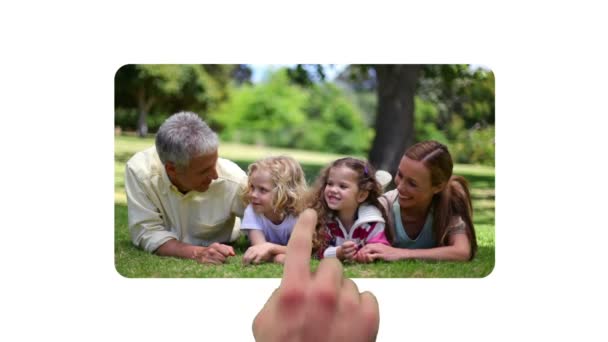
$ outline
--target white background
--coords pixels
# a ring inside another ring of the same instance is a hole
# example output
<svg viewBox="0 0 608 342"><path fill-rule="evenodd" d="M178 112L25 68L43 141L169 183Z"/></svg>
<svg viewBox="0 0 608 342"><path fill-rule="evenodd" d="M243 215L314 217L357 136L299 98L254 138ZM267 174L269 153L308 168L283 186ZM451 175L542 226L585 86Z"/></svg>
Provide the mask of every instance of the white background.
<svg viewBox="0 0 608 342"><path fill-rule="evenodd" d="M115 71L125 63L468 63L488 65L496 74L496 266L493 273L485 279L370 279L357 281L360 289L374 291L382 308L379 341L471 341L529 339L606 340L606 242L606 130L604 124L607 112L605 12L593 1L535 3L514 0L492 8L486 1L426 1L404 6L400 1L309 2L290 5L284 1L244 2L222 1L220 5L203 4L199 1L173 1L170 8L155 1L108 3L93 6L78 2L59 1L47 2L23 1L16 5L0 4L0 114L2 222L0 318L3 340L106 341L110 340L183 341L251 341L250 322L280 280L202 279L126 279L115 273L113 234L113 80Z"/></svg>

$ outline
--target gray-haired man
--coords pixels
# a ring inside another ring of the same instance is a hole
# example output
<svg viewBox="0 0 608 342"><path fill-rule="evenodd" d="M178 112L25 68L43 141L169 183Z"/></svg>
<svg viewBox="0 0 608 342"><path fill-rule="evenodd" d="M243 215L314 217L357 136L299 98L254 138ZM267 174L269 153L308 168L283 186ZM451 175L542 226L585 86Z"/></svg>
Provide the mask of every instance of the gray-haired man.
<svg viewBox="0 0 608 342"><path fill-rule="evenodd" d="M233 247L223 244L237 239L239 231L239 221L236 217L242 217L244 209L240 196L247 184L246 174L235 163L218 157L218 137L195 113L181 112L171 116L162 124L157 133L155 146L136 154L126 163L125 186L127 195L129 228L133 244L145 250L163 256L172 256L193 259L199 262L219 264L234 254Z"/></svg>

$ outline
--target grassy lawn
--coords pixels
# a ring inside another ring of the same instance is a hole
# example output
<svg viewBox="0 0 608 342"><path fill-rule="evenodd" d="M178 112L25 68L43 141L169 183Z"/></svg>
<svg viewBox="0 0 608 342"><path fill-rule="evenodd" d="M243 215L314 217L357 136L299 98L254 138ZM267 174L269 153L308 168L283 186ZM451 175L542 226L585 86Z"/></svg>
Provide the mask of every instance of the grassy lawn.
<svg viewBox="0 0 608 342"><path fill-rule="evenodd" d="M226 264L220 266L202 265L189 260L151 255L133 246L128 231L126 197L124 193L124 169L126 161L136 152L151 146L155 143L151 138L140 139L135 137L121 136L115 138L115 265L118 272L126 277L186 277L190 278L209 277L220 278L224 277L237 278L278 278L282 276L282 266L273 264L250 266L243 266L241 260L248 244L244 236L234 245L237 256L230 258ZM495 259L495 197L494 193L495 175L493 167L473 165L455 165L455 174L462 175L470 182L474 208L474 220L479 248L476 258L471 262L437 262L412 260L393 262L378 261L373 264L344 264L345 275L352 278L441 278L484 277L493 270ZM321 168L331 161L342 156L329 154L295 150L278 149L226 143L221 143L219 156L235 161L244 171L251 162L267 155L287 154L292 156L301 163L310 185ZM310 263L313 270L317 267L318 261L314 260Z"/></svg>

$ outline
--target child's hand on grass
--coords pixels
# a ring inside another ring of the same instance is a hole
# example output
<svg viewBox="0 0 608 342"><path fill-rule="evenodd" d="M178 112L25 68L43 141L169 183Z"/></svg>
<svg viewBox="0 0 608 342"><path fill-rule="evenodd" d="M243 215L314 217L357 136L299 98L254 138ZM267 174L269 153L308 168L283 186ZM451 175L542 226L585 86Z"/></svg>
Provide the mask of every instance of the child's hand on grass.
<svg viewBox="0 0 608 342"><path fill-rule="evenodd" d="M249 247L245 253L243 257L243 264L258 264L265 261L269 261L273 256L272 252L274 247L273 243L265 242L260 244Z"/></svg>

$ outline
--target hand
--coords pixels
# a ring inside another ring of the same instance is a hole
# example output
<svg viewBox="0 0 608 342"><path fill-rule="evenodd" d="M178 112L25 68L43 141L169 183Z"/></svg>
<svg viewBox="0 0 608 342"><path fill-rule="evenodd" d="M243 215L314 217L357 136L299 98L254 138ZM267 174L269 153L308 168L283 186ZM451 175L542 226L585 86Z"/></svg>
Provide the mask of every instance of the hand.
<svg viewBox="0 0 608 342"><path fill-rule="evenodd" d="M265 242L263 243L251 246L248 248L243 257L243 263L248 264L252 263L254 264L258 264L264 261L269 261L273 256L272 250L274 246L272 243Z"/></svg>
<svg viewBox="0 0 608 342"><path fill-rule="evenodd" d="M357 252L355 255L354 260L359 263L369 263L374 261L371 257L371 255L364 250L364 247L358 251Z"/></svg>
<svg viewBox="0 0 608 342"><path fill-rule="evenodd" d="M214 243L207 247L198 247L194 250L193 259L200 263L207 264L221 264L225 261L228 256L234 256L235 254L233 248L230 246L218 243Z"/></svg>
<svg viewBox="0 0 608 342"><path fill-rule="evenodd" d="M360 293L355 283L351 279L343 278L342 265L337 258L328 258L321 261L315 274L310 273L310 263L313 231L317 220L316 212L309 209L301 213L288 244L283 276L280 287L275 291L253 321L253 334L257 342L278 341L286 342L305 341L342 341L365 342L375 341L379 326L379 309L375 296L368 292Z"/></svg>
<svg viewBox="0 0 608 342"><path fill-rule="evenodd" d="M212 244L208 247L215 249L216 250L226 257L230 256L234 256L236 255L232 246L227 245L219 243L216 243L218 242Z"/></svg>
<svg viewBox="0 0 608 342"><path fill-rule="evenodd" d="M406 255L407 249L396 248L382 244L376 243L365 245L359 252L361 253L360 258L365 258L366 262L371 262L380 259L380 260L391 261L406 259L408 258Z"/></svg>
<svg viewBox="0 0 608 342"><path fill-rule="evenodd" d="M339 247L336 254L340 260L353 260L357 251L357 247L354 241L347 240Z"/></svg>

